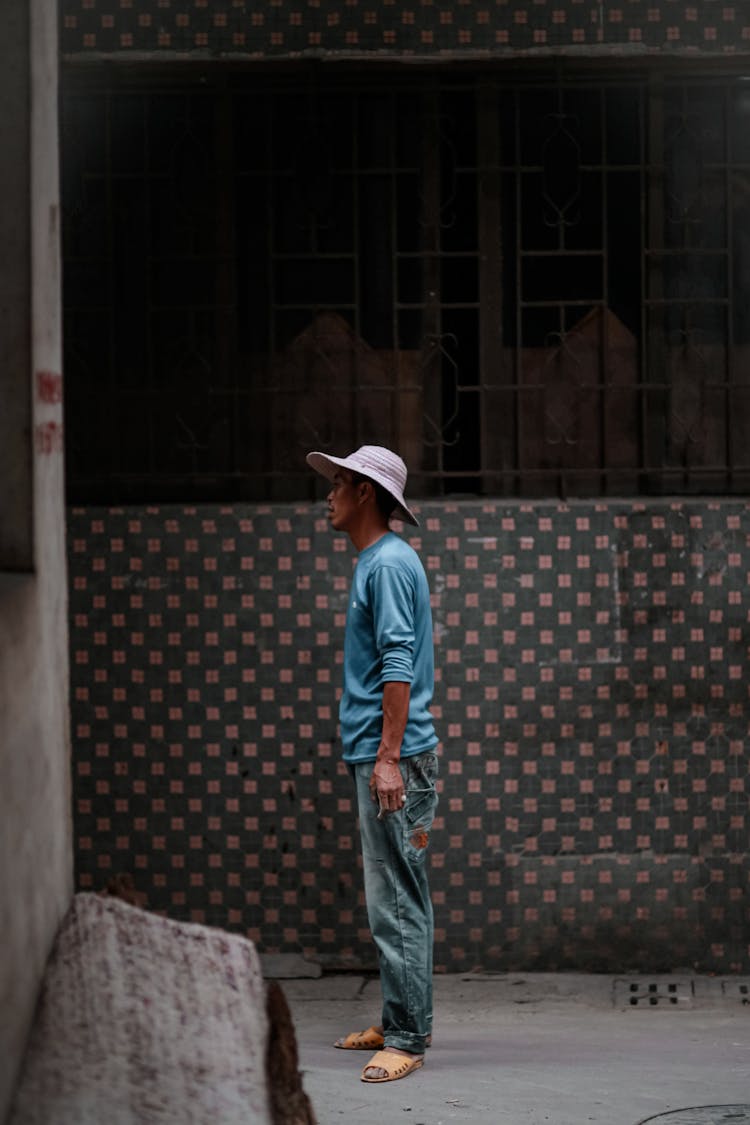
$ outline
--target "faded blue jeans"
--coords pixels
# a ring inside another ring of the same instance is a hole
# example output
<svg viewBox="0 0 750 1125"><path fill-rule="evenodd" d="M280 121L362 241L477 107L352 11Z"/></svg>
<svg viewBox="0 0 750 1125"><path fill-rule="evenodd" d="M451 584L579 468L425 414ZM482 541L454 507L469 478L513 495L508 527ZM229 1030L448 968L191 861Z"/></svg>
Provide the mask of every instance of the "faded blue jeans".
<svg viewBox="0 0 750 1125"><path fill-rule="evenodd" d="M372 800L369 788L374 762L355 763L352 769L357 791L368 919L378 954L383 1005L382 1016L385 1046L422 1054L432 1027L433 915L426 868L426 855L438 798L435 786L438 766L436 753L432 751L401 760L400 767L404 782L406 800L403 810L386 814L378 820L378 803Z"/></svg>

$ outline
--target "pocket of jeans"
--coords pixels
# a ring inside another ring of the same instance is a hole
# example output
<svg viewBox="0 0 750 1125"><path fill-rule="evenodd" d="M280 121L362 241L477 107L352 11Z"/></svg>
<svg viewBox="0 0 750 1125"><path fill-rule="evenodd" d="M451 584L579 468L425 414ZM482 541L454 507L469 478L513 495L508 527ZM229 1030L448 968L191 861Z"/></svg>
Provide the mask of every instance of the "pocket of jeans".
<svg viewBox="0 0 750 1125"><path fill-rule="evenodd" d="M437 772L437 755L426 753L406 761L404 775L406 799L404 813L410 825L429 829L433 819L437 802L435 783Z"/></svg>
<svg viewBox="0 0 750 1125"><path fill-rule="evenodd" d="M433 787L421 789L415 788L408 791L404 810L407 818L412 825L423 827L429 827L433 819L436 802L436 795Z"/></svg>
<svg viewBox="0 0 750 1125"><path fill-rule="evenodd" d="M429 844L438 798L434 786L423 787L414 785L407 793L407 798L404 808L403 832L405 853L413 863L423 864Z"/></svg>

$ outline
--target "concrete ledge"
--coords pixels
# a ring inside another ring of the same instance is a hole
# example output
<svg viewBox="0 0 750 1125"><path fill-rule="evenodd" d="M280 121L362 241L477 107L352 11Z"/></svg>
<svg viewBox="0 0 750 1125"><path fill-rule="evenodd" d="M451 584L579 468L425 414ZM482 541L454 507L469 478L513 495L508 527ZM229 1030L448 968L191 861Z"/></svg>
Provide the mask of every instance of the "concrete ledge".
<svg viewBox="0 0 750 1125"><path fill-rule="evenodd" d="M291 980L303 978L315 979L321 977L322 969L319 963L310 961L297 954L260 954L259 959L264 978L271 980Z"/></svg>

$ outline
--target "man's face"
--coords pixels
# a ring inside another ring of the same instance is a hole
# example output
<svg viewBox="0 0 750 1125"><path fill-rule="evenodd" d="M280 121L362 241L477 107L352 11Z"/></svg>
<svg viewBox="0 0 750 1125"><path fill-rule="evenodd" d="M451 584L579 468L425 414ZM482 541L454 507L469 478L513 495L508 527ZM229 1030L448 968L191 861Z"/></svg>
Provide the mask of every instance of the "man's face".
<svg viewBox="0 0 750 1125"><path fill-rule="evenodd" d="M335 530L347 531L351 526L354 519L359 512L357 486L353 483L351 471L342 468L337 471L333 479L332 487L327 497L328 511L328 518L331 525Z"/></svg>

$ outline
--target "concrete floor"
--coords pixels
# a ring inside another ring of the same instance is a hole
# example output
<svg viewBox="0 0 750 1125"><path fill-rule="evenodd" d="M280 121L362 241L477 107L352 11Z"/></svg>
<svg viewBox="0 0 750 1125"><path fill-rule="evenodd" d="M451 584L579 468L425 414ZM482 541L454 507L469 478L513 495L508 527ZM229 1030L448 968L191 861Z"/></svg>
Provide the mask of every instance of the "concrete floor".
<svg viewBox="0 0 750 1125"><path fill-rule="evenodd" d="M404 1080L384 1085L363 1085L358 1077L370 1054L331 1049L337 1036L379 1021L378 981L349 975L282 982L295 1019L305 1086L314 1104L319 1125L448 1125L454 1121L479 1125L633 1125L670 1111L708 1105L747 1105L748 1115L734 1113L733 1125L750 1118L750 983L732 978L695 978L686 973L668 977L620 978L574 974L526 974L435 977L435 1045L428 1051L425 1067ZM699 1125L729 1122L728 1111L694 1118ZM693 1125L690 1116L679 1115L679 1125Z"/></svg>

